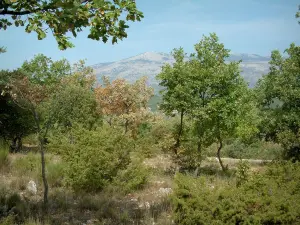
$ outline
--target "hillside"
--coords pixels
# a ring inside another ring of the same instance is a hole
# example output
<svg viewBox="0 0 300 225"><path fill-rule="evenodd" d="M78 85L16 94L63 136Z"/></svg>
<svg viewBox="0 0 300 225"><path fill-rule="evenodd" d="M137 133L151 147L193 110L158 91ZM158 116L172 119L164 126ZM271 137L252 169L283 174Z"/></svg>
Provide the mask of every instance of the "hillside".
<svg viewBox="0 0 300 225"><path fill-rule="evenodd" d="M112 80L118 78L124 78L131 82L135 81L142 76L147 76L149 79L149 84L155 88L155 92L158 93L158 81L154 78L161 71L161 67L166 63L172 64L174 61L173 57L169 54L156 52L145 52L145 53L115 62L100 63L92 66L95 70L95 71L99 81L103 75L109 76ZM241 67L242 75L244 76L250 87L253 87L257 81L263 74L267 73L269 67L268 63L270 59L269 57L265 57L253 54L232 54L229 59L229 61L233 61L242 60Z"/></svg>

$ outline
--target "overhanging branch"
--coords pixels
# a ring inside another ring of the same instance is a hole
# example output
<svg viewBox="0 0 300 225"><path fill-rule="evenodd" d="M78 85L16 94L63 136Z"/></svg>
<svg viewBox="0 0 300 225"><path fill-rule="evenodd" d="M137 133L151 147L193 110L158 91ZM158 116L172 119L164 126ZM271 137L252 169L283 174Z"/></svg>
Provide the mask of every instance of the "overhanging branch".
<svg viewBox="0 0 300 225"><path fill-rule="evenodd" d="M26 15L38 12L51 10L59 8L59 6L56 6L50 3L50 4L42 8L36 8L31 10L17 11L9 10L6 8L0 10L0 15ZM90 0L81 0L81 4L87 3L92 1Z"/></svg>

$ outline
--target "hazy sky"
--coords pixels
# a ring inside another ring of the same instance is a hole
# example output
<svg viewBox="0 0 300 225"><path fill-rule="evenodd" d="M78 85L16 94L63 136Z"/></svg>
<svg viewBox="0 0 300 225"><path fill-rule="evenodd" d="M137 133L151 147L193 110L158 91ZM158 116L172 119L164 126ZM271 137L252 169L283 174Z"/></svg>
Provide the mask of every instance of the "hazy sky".
<svg viewBox="0 0 300 225"><path fill-rule="evenodd" d="M128 30L128 38L116 45L107 44L87 39L87 32L82 32L73 42L77 47L61 52L50 33L46 39L39 41L35 33L29 34L25 33L24 28L10 28L5 31L0 30L0 46L7 46L8 53L0 54L0 69L12 69L21 65L24 60L32 58L35 54L42 53L55 59L66 58L72 62L76 62L80 59L86 59L88 65L119 60L149 51L155 51L169 53L173 48L182 46L189 53L193 51L193 45L199 41L204 33L205 35L215 31L227 48L237 53L252 53L269 56L271 51L275 49L284 50L293 42L300 45L300 26L294 16L300 3L298 0L186 0L136 0L138 8L144 12L145 18L140 22L131 24Z"/></svg>

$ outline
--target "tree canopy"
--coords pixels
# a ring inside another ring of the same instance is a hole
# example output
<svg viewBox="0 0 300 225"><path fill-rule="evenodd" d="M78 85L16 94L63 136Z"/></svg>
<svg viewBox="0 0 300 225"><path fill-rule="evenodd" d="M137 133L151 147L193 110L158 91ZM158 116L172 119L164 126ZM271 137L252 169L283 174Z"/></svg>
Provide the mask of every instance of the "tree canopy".
<svg viewBox="0 0 300 225"><path fill-rule="evenodd" d="M39 40L45 38L50 30L55 38L60 49L63 50L74 46L70 41L69 33L74 37L86 27L90 28L88 38L95 40L102 40L105 44L110 37L113 44L120 40L127 37L126 29L129 27L127 21L139 21L143 18L143 14L137 8L134 0L116 0L112 1L96 0L52 0L48 1L40 0L0 0L0 28L5 30L11 26L24 26L27 33L36 32Z"/></svg>
<svg viewBox="0 0 300 225"><path fill-rule="evenodd" d="M179 132L175 147L179 148L180 138L182 134L182 118L185 113L189 120L193 122L194 126L194 136L197 137L197 150L200 155L202 148L218 141L219 146L217 155L223 170L225 169L220 156L220 151L223 145L223 141L230 136L238 136L245 138L256 132L255 122L256 121L256 114L255 105L252 100L251 94L244 79L240 76L239 62L234 62L226 63L225 61L229 56L229 50L224 47L215 33L213 33L208 36L204 36L195 46L195 51L190 61L184 62L184 52L182 48L178 49L174 51L174 57L176 61L173 66L168 65L164 66L162 72L157 76L160 81L160 85L166 88L162 91L163 95L162 110L168 113L172 110L177 110L181 112L181 119Z"/></svg>
<svg viewBox="0 0 300 225"><path fill-rule="evenodd" d="M286 150L286 156L289 158L293 157L296 159L300 159L300 122L299 118L300 110L300 74L300 47L292 43L289 48L284 51L289 55L285 59L278 50L272 52L270 64L270 72L259 81L257 90L261 106L262 116L264 118L262 130L263 134L282 144Z"/></svg>

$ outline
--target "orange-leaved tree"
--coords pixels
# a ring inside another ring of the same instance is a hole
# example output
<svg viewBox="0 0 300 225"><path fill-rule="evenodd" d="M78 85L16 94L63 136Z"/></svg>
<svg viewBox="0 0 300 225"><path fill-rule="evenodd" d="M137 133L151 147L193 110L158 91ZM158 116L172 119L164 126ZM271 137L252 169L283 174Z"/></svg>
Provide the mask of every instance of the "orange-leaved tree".
<svg viewBox="0 0 300 225"><path fill-rule="evenodd" d="M152 117L150 116L151 112L148 108L148 104L149 100L153 95L153 88L147 85L147 78L143 77L131 84L124 79L117 79L111 82L110 82L109 78L104 76L103 79L103 85L98 85L95 89L96 98L99 108L99 112L108 118L108 122L111 126L115 123L121 123L124 128L124 132L126 133L130 130L134 133L139 124L146 119Z"/></svg>

